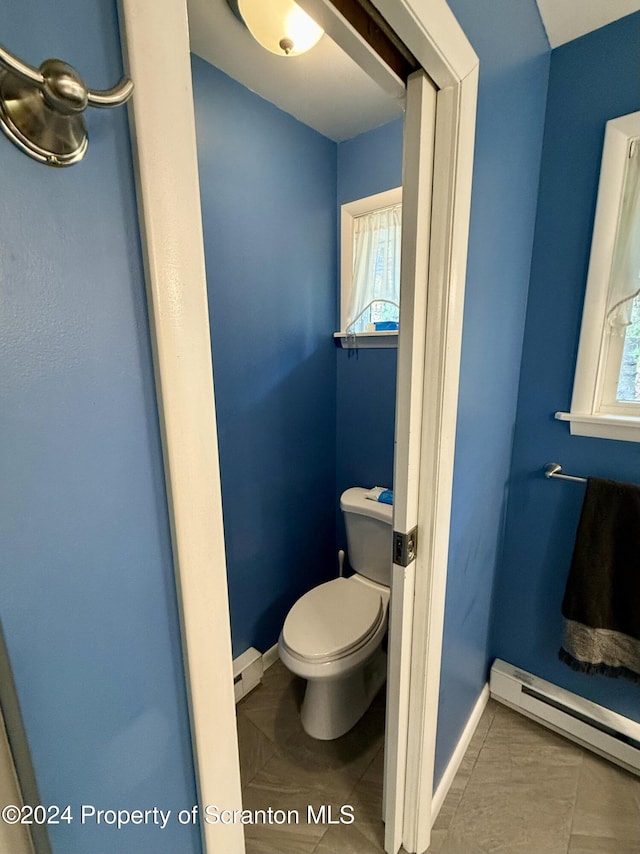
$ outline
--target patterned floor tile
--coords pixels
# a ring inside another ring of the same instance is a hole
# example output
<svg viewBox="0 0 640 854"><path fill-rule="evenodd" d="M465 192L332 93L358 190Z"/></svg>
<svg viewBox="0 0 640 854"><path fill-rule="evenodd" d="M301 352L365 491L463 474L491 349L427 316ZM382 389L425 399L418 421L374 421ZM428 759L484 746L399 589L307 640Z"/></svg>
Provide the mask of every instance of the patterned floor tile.
<svg viewBox="0 0 640 854"><path fill-rule="evenodd" d="M264 733L255 726L248 717L239 711L237 717L238 743L242 786L247 785L257 773L276 752L276 745L264 735Z"/></svg>
<svg viewBox="0 0 640 854"><path fill-rule="evenodd" d="M380 854L384 854L384 849L380 847L372 847L371 841L357 824L330 827L321 839L315 850L315 854Z"/></svg>
<svg viewBox="0 0 640 854"><path fill-rule="evenodd" d="M284 745L291 736L302 731L299 712L305 689L305 682L288 671L278 660L264 674L262 683L238 704L238 711L242 713L276 745Z"/></svg>
<svg viewBox="0 0 640 854"><path fill-rule="evenodd" d="M572 834L579 836L588 836L618 840L633 840L640 841L640 779L596 755L590 754L585 757L580 776Z"/></svg>
<svg viewBox="0 0 640 854"><path fill-rule="evenodd" d="M569 843L568 854L640 854L640 839L637 834L634 839L619 839L607 837L576 835L571 835ZM638 833L640 836L640 829Z"/></svg>

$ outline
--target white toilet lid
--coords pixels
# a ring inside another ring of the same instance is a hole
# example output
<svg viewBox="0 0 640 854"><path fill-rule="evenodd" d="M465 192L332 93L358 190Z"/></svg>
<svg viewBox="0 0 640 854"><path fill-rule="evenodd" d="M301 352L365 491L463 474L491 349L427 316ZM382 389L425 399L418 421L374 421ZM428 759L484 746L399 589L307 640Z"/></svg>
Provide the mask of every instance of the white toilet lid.
<svg viewBox="0 0 640 854"><path fill-rule="evenodd" d="M285 621L282 634L286 646L294 653L307 659L319 661L340 657L367 640L377 629L384 614L382 599L377 591L362 584L343 578L338 578L314 588L303 596L292 608Z"/></svg>

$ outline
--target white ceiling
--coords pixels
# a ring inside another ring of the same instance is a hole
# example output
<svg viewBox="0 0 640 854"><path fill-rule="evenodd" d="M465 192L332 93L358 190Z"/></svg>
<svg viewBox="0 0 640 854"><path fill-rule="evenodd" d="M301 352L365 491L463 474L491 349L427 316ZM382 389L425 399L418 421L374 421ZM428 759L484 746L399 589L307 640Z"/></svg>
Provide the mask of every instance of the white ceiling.
<svg viewBox="0 0 640 854"><path fill-rule="evenodd" d="M537 0L538 5L551 48L556 47L588 33L627 15L640 10L640 0Z"/></svg>
<svg viewBox="0 0 640 854"><path fill-rule="evenodd" d="M334 141L341 141L386 123L402 115L404 103L381 89L360 67L325 34L311 52L295 57L280 57L263 50L232 12L226 0L188 0L191 50L254 92Z"/></svg>
<svg viewBox="0 0 640 854"><path fill-rule="evenodd" d="M309 53L295 57L278 57L261 48L230 9L227 0L188 0L191 47L192 51L262 97L334 141L341 141L386 123L402 115L404 102L386 92L325 34ZM551 47L556 47L640 9L640 0L537 0L538 5Z"/></svg>

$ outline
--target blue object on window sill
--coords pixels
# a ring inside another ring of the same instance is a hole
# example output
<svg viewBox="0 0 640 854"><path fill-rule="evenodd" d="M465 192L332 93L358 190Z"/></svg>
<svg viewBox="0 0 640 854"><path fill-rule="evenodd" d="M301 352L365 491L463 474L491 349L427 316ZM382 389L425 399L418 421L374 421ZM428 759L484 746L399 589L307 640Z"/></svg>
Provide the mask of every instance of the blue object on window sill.
<svg viewBox="0 0 640 854"><path fill-rule="evenodd" d="M378 497L378 502L379 502L391 505L393 504L393 490L383 490Z"/></svg>
<svg viewBox="0 0 640 854"><path fill-rule="evenodd" d="M399 329L399 323L395 321L380 321L374 323L375 331L389 331L394 330L394 331Z"/></svg>

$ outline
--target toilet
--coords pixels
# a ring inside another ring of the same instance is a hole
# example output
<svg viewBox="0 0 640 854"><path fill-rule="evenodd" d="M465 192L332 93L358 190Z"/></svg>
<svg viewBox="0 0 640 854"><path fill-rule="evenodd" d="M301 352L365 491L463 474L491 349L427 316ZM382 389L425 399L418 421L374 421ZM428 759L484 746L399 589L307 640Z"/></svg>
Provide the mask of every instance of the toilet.
<svg viewBox="0 0 640 854"><path fill-rule="evenodd" d="M303 729L312 737L323 740L336 739L352 728L366 711L386 679L386 655L381 646L387 628L392 556L392 506L365 498L368 489L353 487L343 493L340 503L345 522L349 561L356 574L348 578L340 577L315 587L300 598L292 607L285 621L279 640L279 658L290 671L308 681L301 710Z"/></svg>

